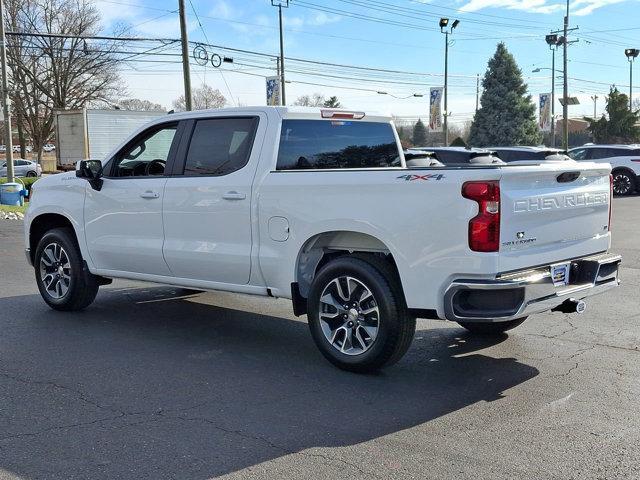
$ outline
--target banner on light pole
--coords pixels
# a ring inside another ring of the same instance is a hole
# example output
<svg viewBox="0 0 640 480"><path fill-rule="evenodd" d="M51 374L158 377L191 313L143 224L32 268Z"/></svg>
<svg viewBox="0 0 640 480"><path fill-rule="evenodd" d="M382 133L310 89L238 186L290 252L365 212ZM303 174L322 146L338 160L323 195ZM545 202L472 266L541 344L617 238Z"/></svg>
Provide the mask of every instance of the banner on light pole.
<svg viewBox="0 0 640 480"><path fill-rule="evenodd" d="M551 131L551 94L547 93L543 93L539 95L539 127L541 131L546 132Z"/></svg>
<svg viewBox="0 0 640 480"><path fill-rule="evenodd" d="M280 76L273 76L271 77L266 77L266 100L267 106L276 106L281 105L281 97Z"/></svg>
<svg viewBox="0 0 640 480"><path fill-rule="evenodd" d="M443 87L430 87L430 101L429 124L429 130L432 132L442 132L442 110L441 106L443 93Z"/></svg>

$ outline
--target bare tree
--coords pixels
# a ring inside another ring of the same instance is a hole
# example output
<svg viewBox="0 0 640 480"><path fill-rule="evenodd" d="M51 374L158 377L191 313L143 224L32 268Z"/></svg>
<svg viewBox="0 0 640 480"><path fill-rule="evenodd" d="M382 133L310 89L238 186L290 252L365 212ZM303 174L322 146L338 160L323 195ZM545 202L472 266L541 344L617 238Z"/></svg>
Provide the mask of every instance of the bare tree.
<svg viewBox="0 0 640 480"><path fill-rule="evenodd" d="M134 98L120 100L117 104L122 110L146 111L165 111L165 109L162 105L146 100Z"/></svg>
<svg viewBox="0 0 640 480"><path fill-rule="evenodd" d="M198 110L220 108L224 107L227 103L226 99L219 89L216 89L204 83L201 87L197 88L192 91L192 106L193 110ZM174 100L173 104L175 111L184 111L186 108L184 95L181 95L178 99Z"/></svg>
<svg viewBox="0 0 640 480"><path fill-rule="evenodd" d="M80 109L93 100L115 95L118 85L116 42L92 41L74 37L81 36L88 37L96 35L100 30L100 13L89 0L7 0L6 29L11 32L41 34L55 34L50 37L39 36L11 35L7 37L7 48L13 104L18 116L22 117L40 160L43 145L53 132L53 113L55 109Z"/></svg>
<svg viewBox="0 0 640 480"><path fill-rule="evenodd" d="M325 102L325 98L322 94L318 93L314 93L313 95L303 95L298 97L294 103L294 105L299 106L316 107L320 107L324 106Z"/></svg>

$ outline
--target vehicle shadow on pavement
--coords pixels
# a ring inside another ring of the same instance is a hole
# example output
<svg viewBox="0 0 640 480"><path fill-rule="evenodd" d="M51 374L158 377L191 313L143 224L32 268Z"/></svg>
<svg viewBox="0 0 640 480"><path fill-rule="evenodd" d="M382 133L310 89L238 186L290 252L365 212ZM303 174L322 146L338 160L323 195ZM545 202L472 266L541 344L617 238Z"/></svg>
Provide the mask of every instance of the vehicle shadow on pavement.
<svg viewBox="0 0 640 480"><path fill-rule="evenodd" d="M32 478L165 478L202 479L222 475L288 455L312 455L322 462L341 463L316 447L346 447L414 427L470 405L500 399L507 390L537 376L537 369L510 358L493 358L478 352L506 339L479 339L468 336L459 327L419 331L409 354L398 364L377 375L355 375L335 369L315 349L305 322L200 303L187 292L165 287L152 287L143 289L105 290L85 312L69 314L49 310L36 295L0 299L0 312L31 311L30 315L4 318L0 352L0 472ZM369 472L365 461L361 470Z"/></svg>

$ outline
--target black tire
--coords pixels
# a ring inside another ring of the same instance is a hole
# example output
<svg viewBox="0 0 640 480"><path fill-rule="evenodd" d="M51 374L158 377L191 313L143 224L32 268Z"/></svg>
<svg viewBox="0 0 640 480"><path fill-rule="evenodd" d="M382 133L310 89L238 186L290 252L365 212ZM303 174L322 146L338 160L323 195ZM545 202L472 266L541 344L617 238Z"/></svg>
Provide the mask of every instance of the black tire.
<svg viewBox="0 0 640 480"><path fill-rule="evenodd" d="M34 178L32 177L37 177L37 173L34 171L29 171L26 173L26 177L29 177Z"/></svg>
<svg viewBox="0 0 640 480"><path fill-rule="evenodd" d="M463 327L471 333L481 335L499 335L520 325L528 318L526 317L503 322L457 322Z"/></svg>
<svg viewBox="0 0 640 480"><path fill-rule="evenodd" d="M99 284L96 277L84 269L84 263L73 231L68 228L56 228L47 232L38 243L34 257L34 268L37 285L44 300L52 309L63 311L75 311L84 309L94 301L99 288ZM52 262L50 254L56 251L57 246L62 248L61 261ZM58 275L57 283L53 284L55 280L47 281L47 275ZM61 274L68 279L68 284L61 278ZM54 263L53 267L47 266L46 263ZM65 267L68 263L69 269ZM48 272L53 269L53 273ZM56 298L59 292L60 296Z"/></svg>
<svg viewBox="0 0 640 480"><path fill-rule="evenodd" d="M613 180L613 189L614 195L623 196L632 194L636 189L636 177L634 173L628 170L624 169L620 169L612 172Z"/></svg>
<svg viewBox="0 0 640 480"><path fill-rule="evenodd" d="M372 255L360 257L344 255L331 261L321 268L311 286L308 301L308 313L309 325L313 339L322 354L334 365L344 370L361 373L375 372L398 361L410 347L416 329L416 319L408 314L400 283L396 273L387 262ZM330 341L323 331L320 315L321 304L320 299L323 293L336 278L348 276L359 282L369 290L378 309L377 334L366 349L361 353L351 355L344 353Z"/></svg>

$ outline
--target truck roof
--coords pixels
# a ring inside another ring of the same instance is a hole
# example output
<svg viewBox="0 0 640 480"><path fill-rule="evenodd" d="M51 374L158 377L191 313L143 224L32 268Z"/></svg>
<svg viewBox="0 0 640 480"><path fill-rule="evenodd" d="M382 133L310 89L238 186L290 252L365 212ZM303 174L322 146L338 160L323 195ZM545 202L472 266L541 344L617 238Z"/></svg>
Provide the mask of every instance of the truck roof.
<svg viewBox="0 0 640 480"><path fill-rule="evenodd" d="M355 114L352 119L357 121L358 120L380 122L388 122L392 120L391 114L370 111L365 111L361 109L339 109L319 107L285 106L249 106L245 107L234 107L214 109L199 110L184 112L171 113L158 119L157 122L173 119L177 120L210 116L212 113L219 114L239 115L251 113L258 111L275 111L284 119L323 119L330 120L329 112L346 115ZM346 119L342 116L336 118Z"/></svg>

